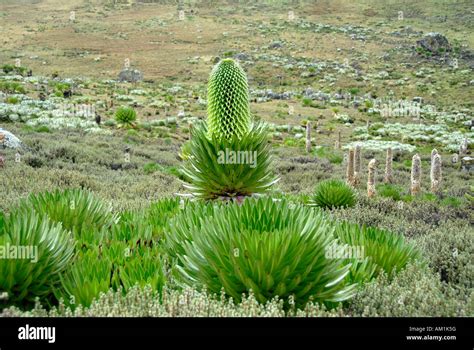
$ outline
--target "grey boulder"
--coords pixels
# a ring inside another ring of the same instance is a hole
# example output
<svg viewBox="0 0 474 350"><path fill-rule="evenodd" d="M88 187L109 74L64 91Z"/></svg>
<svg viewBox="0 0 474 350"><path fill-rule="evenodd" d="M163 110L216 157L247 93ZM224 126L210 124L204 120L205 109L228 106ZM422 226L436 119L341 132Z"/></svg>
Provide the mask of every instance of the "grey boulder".
<svg viewBox="0 0 474 350"><path fill-rule="evenodd" d="M438 55L446 52L451 51L451 46L447 38L443 35L439 33L431 32L426 34L423 38L417 41L417 47L419 47L430 52L434 55Z"/></svg>
<svg viewBox="0 0 474 350"><path fill-rule="evenodd" d="M23 145L19 138L10 132L1 128L0 129L0 147L3 148L10 148L15 149L23 147Z"/></svg>
<svg viewBox="0 0 474 350"><path fill-rule="evenodd" d="M143 73L140 71L136 69L132 69L126 68L119 73L119 78L118 76L119 81L124 82L138 82L143 80Z"/></svg>

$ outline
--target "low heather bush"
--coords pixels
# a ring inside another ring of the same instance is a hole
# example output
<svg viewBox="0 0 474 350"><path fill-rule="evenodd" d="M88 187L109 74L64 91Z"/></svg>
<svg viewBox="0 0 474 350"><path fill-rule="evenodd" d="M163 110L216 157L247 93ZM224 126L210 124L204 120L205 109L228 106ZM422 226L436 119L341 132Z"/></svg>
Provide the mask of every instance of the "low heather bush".
<svg viewBox="0 0 474 350"><path fill-rule="evenodd" d="M470 289L474 288L474 236L472 226L459 226L451 222L447 222L429 234L419 237L417 241L429 263L433 270L440 274L441 280L462 287Z"/></svg>

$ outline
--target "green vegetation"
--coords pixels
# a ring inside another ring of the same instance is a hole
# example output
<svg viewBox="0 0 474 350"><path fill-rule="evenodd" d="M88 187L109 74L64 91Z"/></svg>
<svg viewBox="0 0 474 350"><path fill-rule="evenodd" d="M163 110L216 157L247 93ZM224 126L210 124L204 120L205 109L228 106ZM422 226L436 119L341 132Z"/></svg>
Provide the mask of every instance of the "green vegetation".
<svg viewBox="0 0 474 350"><path fill-rule="evenodd" d="M316 186L314 194L311 199L310 202L311 205L316 206L323 208L328 208L351 207L355 205L357 201L356 194L353 189L349 185L342 181L332 179L323 181Z"/></svg>
<svg viewBox="0 0 474 350"><path fill-rule="evenodd" d="M400 186L388 184L380 184L382 185L377 185L376 190L377 188L377 194L383 197L391 198L392 199L396 201L398 201L402 199L403 190Z"/></svg>
<svg viewBox="0 0 474 350"><path fill-rule="evenodd" d="M58 273L66 269L73 254L74 244L69 233L62 228L60 224L51 222L47 217L27 209L18 209L8 215L0 214L0 245L2 249L2 259L0 259L0 290L7 292L7 304L22 305L33 302L35 298L46 298L51 294L53 289L59 282Z"/></svg>
<svg viewBox="0 0 474 350"><path fill-rule="evenodd" d="M222 288L236 301L240 301L243 293L248 294L251 290L259 302L264 303L278 296L290 304L294 302L297 306L303 306L311 299L319 301L341 301L350 298L354 292L354 285L345 285L344 279L351 265L343 265L339 259L325 258L325 251L333 240L331 225L322 214L301 206L292 209L287 202L276 203L270 199L259 200L247 199L242 205L234 204L225 206L204 208L196 212L193 206L171 221L170 228L166 233L168 249L176 254L180 279L187 285L204 288L213 293L219 293ZM203 216L201 211L213 213Z"/></svg>
<svg viewBox="0 0 474 350"><path fill-rule="evenodd" d="M0 91L7 93L12 93L25 94L26 90L23 85L17 82L1 81L0 82Z"/></svg>
<svg viewBox="0 0 474 350"><path fill-rule="evenodd" d="M394 272L398 272L406 266L408 262L415 260L419 258L419 253L413 245L406 243L403 236L383 230L371 227L361 226L354 224L342 223L336 227L336 235L342 242L351 246L363 247L364 256L369 258L369 263L376 265L376 273L385 272L388 276L392 276Z"/></svg>
<svg viewBox="0 0 474 350"><path fill-rule="evenodd" d="M155 1L144 6L95 2L85 10L100 16L86 15L70 25L30 24L32 16L21 3L0 14L8 33L0 53L0 213L0 316L139 316L158 317L287 316L338 317L474 316L472 299L474 247L472 231L474 200L473 173L461 158L473 155L472 54L472 27L465 1L442 6L436 0L407 4L337 1L320 6L319 2L291 3L296 19L287 19L289 1L255 2L251 6L187 4L185 20L177 22L174 7ZM417 50L418 42L427 32L440 32L448 41L452 49ZM18 245L38 247L38 261L5 258L5 248ZM52 7L69 12L84 7L52 0L34 5L36 16L49 18ZM355 162L358 180L347 186L348 148L359 144L362 156ZM138 70L143 81L127 82L118 76L125 56L131 58L134 75ZM435 147L442 158L440 182L430 182L430 157ZM416 152L421 157L419 187L411 183L412 158ZM368 164L374 160L369 183L375 182L377 194L368 196ZM35 76L18 66L17 57L33 68ZM35 44L24 49L25 35L34 34ZM395 18L400 9L405 17L403 22ZM195 45L205 49L195 57ZM196 25L197 35L189 32ZM151 12L164 15L149 17Z"/></svg>
<svg viewBox="0 0 474 350"><path fill-rule="evenodd" d="M219 62L214 68L209 79L208 94L208 119L207 124L202 123L193 127L191 140L182 151L182 157L186 160L181 171L188 184L185 185L195 197L203 199L230 198L250 196L255 193L265 193L278 179L272 175L270 167L271 163L269 139L266 126L260 122L250 123L247 78L241 67L234 60L226 59Z"/></svg>
<svg viewBox="0 0 474 350"><path fill-rule="evenodd" d="M120 124L128 126L133 124L136 120L136 113L134 109L130 107L121 107L116 110L115 115L115 120Z"/></svg>
<svg viewBox="0 0 474 350"><path fill-rule="evenodd" d="M60 191L58 190L51 193L43 193L36 195L32 195L20 205L25 208L31 208L40 214L48 217L50 221L61 223L64 229L72 232L78 240L89 231L95 231L105 227L109 227L117 221L117 217L112 213L111 208L95 197L92 193L79 190L72 190Z"/></svg>
<svg viewBox="0 0 474 350"><path fill-rule="evenodd" d="M62 288L56 291L55 296L59 299L63 299L67 305L74 307L77 305L89 306L96 297L101 293L107 292L111 287L111 274L113 263L105 257L100 257L92 251L87 252L79 255L64 274L60 276Z"/></svg>
<svg viewBox="0 0 474 350"><path fill-rule="evenodd" d="M197 197L203 199L232 198L267 192L277 180L271 173L270 167L271 163L270 153L271 147L268 141L267 131L263 124L255 124L251 131L240 139L233 138L229 140L215 137L208 139L206 125L202 124L194 127L190 147L190 152L182 169L182 173L188 184L184 185Z"/></svg>
<svg viewBox="0 0 474 350"><path fill-rule="evenodd" d="M208 86L208 94L207 123L210 137L229 139L234 138L240 139L249 133L251 120L249 105L248 86L246 74L237 62L231 59L224 59L215 65L210 75Z"/></svg>
<svg viewBox="0 0 474 350"><path fill-rule="evenodd" d="M9 64L4 64L2 67L2 71L6 74L12 74L25 75L28 69L26 67Z"/></svg>

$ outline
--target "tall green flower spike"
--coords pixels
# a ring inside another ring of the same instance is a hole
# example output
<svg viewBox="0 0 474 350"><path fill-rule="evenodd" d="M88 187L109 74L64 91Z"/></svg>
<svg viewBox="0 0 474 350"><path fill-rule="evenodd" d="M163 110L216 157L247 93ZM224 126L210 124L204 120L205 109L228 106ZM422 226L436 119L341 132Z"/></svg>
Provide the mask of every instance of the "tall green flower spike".
<svg viewBox="0 0 474 350"><path fill-rule="evenodd" d="M249 132L251 124L251 119L249 105L249 98L247 77L241 66L235 61L231 59L224 59L214 66L209 78L208 87L208 105L207 112L208 114L207 121L209 133L213 137L230 139L234 137L240 139Z"/></svg>
<svg viewBox="0 0 474 350"><path fill-rule="evenodd" d="M278 179L271 171L271 146L268 140L268 130L264 123L251 121L249 105L248 83L245 73L238 63L231 59L225 59L217 64L213 69L210 75L208 87L208 112L207 123L202 122L193 126L189 143L182 150L182 156L185 161L181 169L181 174L187 188L191 191L194 197L206 200L225 199L235 199L239 201L244 197L259 193L267 192ZM229 159L225 160L221 155L229 151L244 154L246 158L239 161Z"/></svg>

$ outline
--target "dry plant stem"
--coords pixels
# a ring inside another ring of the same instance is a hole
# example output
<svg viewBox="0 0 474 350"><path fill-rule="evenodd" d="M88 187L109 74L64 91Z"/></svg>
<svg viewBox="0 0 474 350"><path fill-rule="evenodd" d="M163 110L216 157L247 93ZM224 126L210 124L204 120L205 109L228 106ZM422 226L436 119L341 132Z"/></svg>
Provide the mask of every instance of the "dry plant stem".
<svg viewBox="0 0 474 350"><path fill-rule="evenodd" d="M462 156L466 154L468 149L468 141L466 137L461 144L459 148L459 154Z"/></svg>
<svg viewBox="0 0 474 350"><path fill-rule="evenodd" d="M339 130L338 133L337 139L335 143L335 149L341 149L341 133Z"/></svg>
<svg viewBox="0 0 474 350"><path fill-rule="evenodd" d="M350 148L352 149L349 149L347 163L346 179L348 184L352 186L353 185L354 173L354 149Z"/></svg>
<svg viewBox="0 0 474 350"><path fill-rule="evenodd" d="M392 149L390 148L388 148L386 154L385 172L384 177L384 182L388 184L393 183L393 171L392 166L393 156Z"/></svg>
<svg viewBox="0 0 474 350"><path fill-rule="evenodd" d="M433 149L431 153L431 157L430 158L432 164L433 160L433 159L436 154L438 154L438 153L437 149Z"/></svg>
<svg viewBox="0 0 474 350"><path fill-rule="evenodd" d="M309 121L308 121L306 125L306 152L309 153L311 152L311 125Z"/></svg>
<svg viewBox="0 0 474 350"><path fill-rule="evenodd" d="M441 157L439 154L435 154L433 157L431 165L430 177L431 181L431 192L435 193L435 194L440 192L442 177L442 172L441 168L442 164Z"/></svg>
<svg viewBox="0 0 474 350"><path fill-rule="evenodd" d="M376 166L377 164L375 159L373 159L369 162L368 169L368 175L367 190L367 194L370 199L376 195L375 183L376 171Z"/></svg>
<svg viewBox="0 0 474 350"><path fill-rule="evenodd" d="M420 193L421 191L421 160L418 154L415 154L412 159L411 178L411 185L410 189L411 195L416 195Z"/></svg>
<svg viewBox="0 0 474 350"><path fill-rule="evenodd" d="M355 186L359 185L360 181L361 165L361 148L358 144L355 148L354 155L354 170L353 185Z"/></svg>

